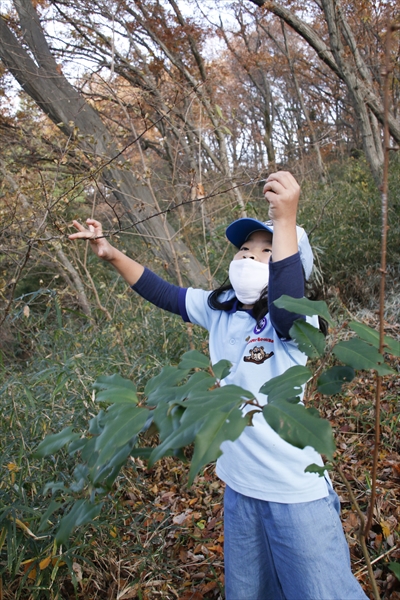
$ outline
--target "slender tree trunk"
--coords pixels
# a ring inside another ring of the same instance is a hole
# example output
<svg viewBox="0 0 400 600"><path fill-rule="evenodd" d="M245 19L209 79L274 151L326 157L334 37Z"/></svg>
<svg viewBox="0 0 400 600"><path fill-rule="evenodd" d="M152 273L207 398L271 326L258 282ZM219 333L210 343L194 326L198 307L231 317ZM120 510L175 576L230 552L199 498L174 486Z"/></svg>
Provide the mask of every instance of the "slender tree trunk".
<svg viewBox="0 0 400 600"><path fill-rule="evenodd" d="M85 291L84 284L77 270L69 260L63 250L59 241L50 241L57 257L58 261L62 265L63 269L59 269L59 265L57 265L60 275L64 278L67 283L77 295L78 302L84 314L91 317L91 308ZM32 211L32 207L26 196L20 191L17 183L11 175L7 171L4 164L0 161L0 171L7 182L10 185L14 192L18 194L18 198L22 204L23 208L29 213ZM41 220L37 219L37 236L52 238L46 230L46 219Z"/></svg>
<svg viewBox="0 0 400 600"><path fill-rule="evenodd" d="M115 196L126 208L131 217L133 226L149 241L152 252L159 258L171 274L176 275L174 267L174 255L179 256L181 270L187 281L196 286L207 286L208 280L205 269L183 243L175 238L175 232L169 224L164 225L162 215L154 216L157 211L148 188L139 183L131 172L129 163L124 160L98 114L67 80L56 63L49 49L36 12L30 0L16 0L15 4L19 14L21 28L25 39L37 63L35 63L9 28L5 16L0 17L0 57L5 65L27 93L50 118L66 135L74 137L88 159L95 165L97 159L104 165L101 171L103 179ZM171 243L175 251L171 253Z"/></svg>
<svg viewBox="0 0 400 600"><path fill-rule="evenodd" d="M338 3L335 6L333 0L319 0L318 4L323 12L329 32L329 47L312 27L280 3L272 0L249 0L254 4L267 10L281 18L301 36L317 53L319 57L346 85L352 101L356 115L360 124L364 150L375 180L380 185L383 164L382 153L378 146L375 124L371 126L370 112L374 115L381 126L385 124L385 113L383 103L379 94L375 91L369 69L359 52L354 37ZM387 119L390 134L396 142L400 144L400 123L392 112L389 112ZM351 52L350 58L344 51L341 40L342 34Z"/></svg>

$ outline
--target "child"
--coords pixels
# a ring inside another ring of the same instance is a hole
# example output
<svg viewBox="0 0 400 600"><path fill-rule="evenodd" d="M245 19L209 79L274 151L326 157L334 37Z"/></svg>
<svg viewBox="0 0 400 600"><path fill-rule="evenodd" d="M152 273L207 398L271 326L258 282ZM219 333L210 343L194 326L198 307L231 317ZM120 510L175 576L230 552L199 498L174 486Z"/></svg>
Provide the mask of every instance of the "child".
<svg viewBox="0 0 400 600"><path fill-rule="evenodd" d="M311 463L323 464L320 456L310 447L301 450L287 443L269 427L261 414L253 416L253 426L247 427L235 442L227 441L220 446L223 453L217 462L217 474L226 484L224 503L225 559L226 600L359 600L367 598L350 570L349 554L339 517L339 501L329 481L303 470ZM210 358L213 364L224 358L233 364L225 383L233 383L250 391L264 404L268 399L258 392L262 384L296 364L305 365L306 357L290 338L289 331L293 321L301 316L277 308L271 303L283 294L299 298L304 296L304 279L309 277L312 267L312 253L305 231L295 225L300 187L289 172L279 172L269 176L263 190L268 203L270 221L265 223L252 219L238 219L227 228L227 237L238 249L229 268L230 285L210 293L200 290L179 288L166 282L110 245L102 235L101 223L87 219L88 230L74 220L78 233L70 235L70 239L89 239L95 254L112 264L134 290L157 306L181 315L184 320L203 326L209 331Z"/></svg>

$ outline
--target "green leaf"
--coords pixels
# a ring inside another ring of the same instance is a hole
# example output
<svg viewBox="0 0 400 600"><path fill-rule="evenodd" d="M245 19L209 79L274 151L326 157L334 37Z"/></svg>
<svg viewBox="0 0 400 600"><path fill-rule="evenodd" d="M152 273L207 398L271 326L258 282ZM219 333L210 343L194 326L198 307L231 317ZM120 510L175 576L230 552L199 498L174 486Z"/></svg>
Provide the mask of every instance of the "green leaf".
<svg viewBox="0 0 400 600"><path fill-rule="evenodd" d="M232 363L226 360L223 359L211 367L214 374L218 380L221 380L228 376L232 366Z"/></svg>
<svg viewBox="0 0 400 600"><path fill-rule="evenodd" d="M182 448L194 442L200 431L204 436L209 429L208 445L213 445L213 435L218 436L218 430L211 431L213 418L219 424L222 418L220 413L224 414L225 422L228 417L229 412L243 404L244 399L252 399L253 395L238 386L227 385L220 388L216 388L208 391L191 391L187 399L180 404L186 409L182 415L179 425L162 443L153 450L149 460L149 466L151 466L170 451ZM214 444L212 461L217 457ZM236 430L238 424L234 419L232 429ZM202 452L198 450L199 456L198 464L200 464Z"/></svg>
<svg viewBox="0 0 400 600"><path fill-rule="evenodd" d="M233 136L231 135L233 135L231 131L227 126L224 125L219 128L226 134L229 135Z"/></svg>
<svg viewBox="0 0 400 600"><path fill-rule="evenodd" d="M309 465L305 468L304 472L309 473L315 473L319 475L319 477L324 477L327 470L331 470L333 466L329 465L320 466L314 463L310 465Z"/></svg>
<svg viewBox="0 0 400 600"><path fill-rule="evenodd" d="M103 487L108 488L112 486L121 468L125 463L136 441L136 435L129 442L114 452L110 460L105 463L98 469L96 469L96 465L91 471L92 481L95 486L97 486L101 483Z"/></svg>
<svg viewBox="0 0 400 600"><path fill-rule="evenodd" d="M332 458L335 447L331 426L329 421L317 417L301 404L293 404L283 400L277 400L272 404L268 404L263 407L263 411L264 417L273 430L277 433L287 442L298 448L302 449L309 445L320 453L325 454L328 458Z"/></svg>
<svg viewBox="0 0 400 600"><path fill-rule="evenodd" d="M307 316L313 316L317 315L322 317L334 327L334 322L331 317L326 303L323 301L313 301L306 298L296 299L286 295L283 295L278 299L273 302L278 308L282 308L290 312L292 312Z"/></svg>
<svg viewBox="0 0 400 600"><path fill-rule="evenodd" d="M223 118L222 108L218 105L216 103L215 108L217 113L220 118Z"/></svg>
<svg viewBox="0 0 400 600"><path fill-rule="evenodd" d="M302 386L309 380L312 375L311 371L307 367L296 365L286 370L284 373L271 379L262 386L259 391L268 396L268 403L274 402L277 399L282 399L287 400L295 397L302 393Z"/></svg>
<svg viewBox="0 0 400 600"><path fill-rule="evenodd" d="M190 370L181 370L176 367L166 366L162 370L158 375L150 379L146 384L144 392L147 397L147 405L152 406L156 405L161 401L167 402L167 401L175 399L176 394L176 390L175 386L183 380L188 374Z"/></svg>
<svg viewBox="0 0 400 600"><path fill-rule="evenodd" d="M147 400L147 405L158 405L160 402L165 403L181 401L183 400L192 393L199 391L206 391L214 386L217 380L209 374L203 371L197 371L190 376L187 382L181 385L177 386L172 379L172 385L170 385L171 378L168 374L168 380L166 381L158 380L158 387L153 389ZM182 373L182 371L176 370L176 373ZM179 377L177 383L180 383L181 377ZM188 371L185 371L185 376L187 375Z"/></svg>
<svg viewBox="0 0 400 600"><path fill-rule="evenodd" d="M382 375L394 373L393 369L384 363L384 357L372 346L357 338L352 338L351 340L339 342L333 349L333 352L340 361L358 370L368 370L373 369L377 371L379 375Z"/></svg>
<svg viewBox="0 0 400 600"><path fill-rule="evenodd" d="M380 344L380 337L379 332L364 324L355 321L349 322L349 327L362 339L372 345L379 350ZM389 336L385 335L384 338L384 351L395 356L400 357L400 343L396 340Z"/></svg>
<svg viewBox="0 0 400 600"><path fill-rule="evenodd" d="M153 448L149 447L139 447L137 448L133 448L129 454L133 457L137 457L142 458L148 460L153 450Z"/></svg>
<svg viewBox="0 0 400 600"><path fill-rule="evenodd" d="M100 376L95 382L93 387L97 390L99 390L96 395L96 400L99 402L114 403L138 403L138 399L136 393L136 386L129 380L122 378L118 373L111 376Z"/></svg>
<svg viewBox="0 0 400 600"><path fill-rule="evenodd" d="M188 483L191 485L196 475L202 467L215 460L222 454L220 447L222 443L227 440L235 441L243 431L249 420L247 416L243 416L241 409L234 406L227 412L223 411L209 414L204 422L195 439L195 445L189 473Z"/></svg>
<svg viewBox="0 0 400 600"><path fill-rule="evenodd" d="M181 418L185 410L184 406L178 405L177 404L170 406L172 404L160 402L153 413L153 421L159 432L161 442L170 435L179 427Z"/></svg>
<svg viewBox="0 0 400 600"><path fill-rule="evenodd" d="M73 530L77 527L92 521L98 516L101 510L103 503L95 504L90 503L87 499L80 499L75 502L71 509L61 520L56 536L56 540L58 544L66 544Z"/></svg>
<svg viewBox="0 0 400 600"><path fill-rule="evenodd" d="M400 581L400 563L398 562L390 562L388 565L389 569L393 572L397 579Z"/></svg>
<svg viewBox="0 0 400 600"><path fill-rule="evenodd" d="M146 408L141 408L128 404L114 404L106 411L106 419L102 433L96 439L95 450L99 452L94 468L96 470L103 466L120 448L124 446L142 430L149 416L149 410Z"/></svg>
<svg viewBox="0 0 400 600"><path fill-rule="evenodd" d="M208 369L210 362L208 357L196 350L192 350L183 354L180 362L178 368L182 370L189 370L197 368L204 369Z"/></svg>
<svg viewBox="0 0 400 600"><path fill-rule="evenodd" d="M42 515L38 530L39 533L45 531L50 527L49 522L50 518L54 512L61 508L62 505L63 504L55 500L51 500L46 510Z"/></svg>
<svg viewBox="0 0 400 600"><path fill-rule="evenodd" d="M352 367L344 366L335 366L322 373L321 375L317 380L318 391L325 395L333 395L341 392L343 384L347 383L353 380L355 375L354 369Z"/></svg>
<svg viewBox="0 0 400 600"><path fill-rule="evenodd" d="M102 410L100 410L99 413L89 420L89 432L90 434L95 436L100 435L104 427L104 421L106 413Z"/></svg>
<svg viewBox="0 0 400 600"><path fill-rule="evenodd" d="M289 332L291 337L297 342L299 349L303 352L310 358L316 358L323 355L325 347L325 336L316 328L302 319L297 319L294 323Z"/></svg>
<svg viewBox="0 0 400 600"><path fill-rule="evenodd" d="M71 441L75 440L81 436L77 433L73 433L71 425L61 431L59 433L47 436L38 446L32 455L36 458L42 458L46 456L51 455L55 453Z"/></svg>
<svg viewBox="0 0 400 600"><path fill-rule="evenodd" d="M82 437L75 440L70 443L68 448L68 452L71 456L78 451L82 450L87 443L88 443L88 439L84 437Z"/></svg>

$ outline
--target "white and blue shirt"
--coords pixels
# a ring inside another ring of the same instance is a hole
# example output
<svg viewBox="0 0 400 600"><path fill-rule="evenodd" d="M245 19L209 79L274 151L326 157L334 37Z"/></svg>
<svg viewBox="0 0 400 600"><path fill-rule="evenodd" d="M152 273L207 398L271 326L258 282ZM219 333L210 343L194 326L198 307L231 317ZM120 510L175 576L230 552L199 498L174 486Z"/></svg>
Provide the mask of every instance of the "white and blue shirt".
<svg viewBox="0 0 400 600"><path fill-rule="evenodd" d="M276 263L270 263L269 297L273 293L268 314L258 324L250 311L240 309L240 304L236 300L229 311L215 310L208 305L208 298L211 292L190 288L179 288L166 282L147 270L133 289L156 305L181 315L184 320L205 327L209 333L209 349L212 365L224 358L232 363L231 371L222 383L237 385L251 392L263 406L269 399L259 391L263 384L295 365L306 365L307 357L287 335L291 324L298 316L273 308L272 301L284 293L293 296L293 269L297 270L300 260L298 254ZM304 472L305 468L312 463L324 465L321 456L310 447L301 450L284 441L267 423L262 414L254 414L251 426L247 426L236 441L224 441L221 446L222 454L218 459L216 469L218 476L234 490L244 495L263 500L284 503L296 503L316 500L329 495L326 481L318 475ZM234 296L234 291L227 291L221 300L227 300ZM318 327L318 319L314 317L306 320Z"/></svg>

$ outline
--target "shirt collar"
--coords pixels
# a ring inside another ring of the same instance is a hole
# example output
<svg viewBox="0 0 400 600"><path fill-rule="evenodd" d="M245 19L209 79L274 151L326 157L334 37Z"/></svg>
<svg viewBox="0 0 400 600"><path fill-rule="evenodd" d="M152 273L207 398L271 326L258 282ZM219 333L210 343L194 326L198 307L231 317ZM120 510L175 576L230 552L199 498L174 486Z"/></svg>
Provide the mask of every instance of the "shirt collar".
<svg viewBox="0 0 400 600"><path fill-rule="evenodd" d="M247 312L251 317L255 319L255 317L253 313L253 309L243 309L241 308L241 304L237 298L235 298L233 302L232 307L226 312L229 314L233 314L240 310L240 311L245 312Z"/></svg>

